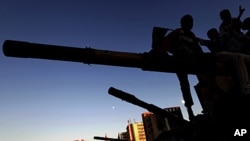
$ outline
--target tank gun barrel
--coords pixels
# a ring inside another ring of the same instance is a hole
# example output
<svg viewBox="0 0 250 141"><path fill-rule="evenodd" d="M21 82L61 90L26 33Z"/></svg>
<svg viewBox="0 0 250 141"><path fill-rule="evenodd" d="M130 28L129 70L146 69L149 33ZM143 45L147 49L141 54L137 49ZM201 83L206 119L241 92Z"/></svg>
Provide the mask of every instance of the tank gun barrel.
<svg viewBox="0 0 250 141"><path fill-rule="evenodd" d="M151 112L162 117L168 118L170 120L175 121L175 122L180 124L181 125L188 125L189 127L190 123L189 122L179 117L168 112L163 109L152 104L149 104L137 98L133 95L117 89L112 87L110 87L108 91L109 94L118 98L126 101L133 104L146 109Z"/></svg>
<svg viewBox="0 0 250 141"><path fill-rule="evenodd" d="M95 141L96 140L100 140L111 141L130 141L128 140L118 139L114 138L102 137L98 136L94 136Z"/></svg>
<svg viewBox="0 0 250 141"><path fill-rule="evenodd" d="M114 52L105 50L100 50L88 48L82 48L72 47L53 45L44 44L32 43L20 41L6 40L3 45L3 51L6 56L10 57L31 58L43 59L54 60L64 61L77 62L81 62L89 64L101 64L119 66L131 67L135 67L135 64L138 64L140 60L140 55L138 56L137 54L129 53ZM124 59L126 58L127 60ZM130 61L131 58L131 63Z"/></svg>
<svg viewBox="0 0 250 141"><path fill-rule="evenodd" d="M55 60L75 62L80 62L88 64L94 64L125 67L138 68L148 71L165 72L175 73L178 72L186 72L190 74L195 74L203 72L208 73L219 73L215 66L214 56L210 54L206 54L199 56L191 56L175 57L164 54L141 53L137 53L123 52L103 50L88 48L84 48L63 46L43 44L24 42L25 41L6 40L3 44L3 51L4 55L10 57L31 58L42 59Z"/></svg>

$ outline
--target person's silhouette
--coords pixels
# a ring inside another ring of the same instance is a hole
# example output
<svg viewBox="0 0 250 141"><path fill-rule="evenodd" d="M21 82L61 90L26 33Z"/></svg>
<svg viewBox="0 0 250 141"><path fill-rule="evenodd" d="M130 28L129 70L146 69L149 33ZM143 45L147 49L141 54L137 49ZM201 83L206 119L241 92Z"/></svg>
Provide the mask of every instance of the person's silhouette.
<svg viewBox="0 0 250 141"><path fill-rule="evenodd" d="M239 15L235 18L234 19L231 15L231 13L228 9L224 9L220 12L219 16L220 14L220 20L221 18L222 22L219 27L219 33L222 34L228 33L230 31L234 30L232 26L232 22L236 20L236 21L240 21L240 19L245 10L245 9L240 6L239 7Z"/></svg>
<svg viewBox="0 0 250 141"><path fill-rule="evenodd" d="M170 53L174 56L185 56L197 54L202 54L203 52L194 33L191 31L193 27L193 17L190 15L185 15L181 18L180 22L181 24L181 28L176 29L167 35L163 40L161 44L157 50L160 53L164 52L165 53L169 52ZM194 118L194 114L192 110L193 101L191 93L190 86L187 73L180 72L176 72L177 76L179 80L184 101L185 101L184 105L186 106L188 112L189 118L189 119L193 119Z"/></svg>

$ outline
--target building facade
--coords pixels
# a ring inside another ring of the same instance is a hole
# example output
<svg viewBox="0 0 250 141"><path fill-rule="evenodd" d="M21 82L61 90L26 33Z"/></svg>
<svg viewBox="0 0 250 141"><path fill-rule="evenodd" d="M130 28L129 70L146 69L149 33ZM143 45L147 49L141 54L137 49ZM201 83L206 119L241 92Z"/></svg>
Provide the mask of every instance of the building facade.
<svg viewBox="0 0 250 141"><path fill-rule="evenodd" d="M129 121L127 128L127 133L130 141L146 141L146 137L144 127L143 122L139 122L131 123Z"/></svg>
<svg viewBox="0 0 250 141"><path fill-rule="evenodd" d="M145 133L147 141L152 141L156 139L162 132L167 131L168 131L177 127L176 123L172 122L168 119L163 117L161 117L150 112L146 112L142 113L142 118L144 126ZM183 119L183 116L180 107L169 107L171 108L167 108L163 109Z"/></svg>

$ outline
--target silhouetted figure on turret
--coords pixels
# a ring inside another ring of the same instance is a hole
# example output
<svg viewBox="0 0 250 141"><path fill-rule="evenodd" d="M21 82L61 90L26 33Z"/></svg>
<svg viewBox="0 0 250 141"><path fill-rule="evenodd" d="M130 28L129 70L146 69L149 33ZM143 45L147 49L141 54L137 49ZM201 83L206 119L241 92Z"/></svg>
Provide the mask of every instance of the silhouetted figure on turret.
<svg viewBox="0 0 250 141"><path fill-rule="evenodd" d="M222 10L220 13L220 17L222 21L222 22L219 27L219 32L220 36L227 36L228 38L228 44L230 51L236 52L240 52L246 54L250 54L250 51L247 46L250 46L249 39L248 40L242 31L241 32L242 26L241 17L245 10L245 9L240 6L239 7L239 13L238 17L234 18L231 15L230 11L227 9Z"/></svg>
<svg viewBox="0 0 250 141"><path fill-rule="evenodd" d="M232 66L236 71L234 72L236 72L242 92L246 95L249 95L250 93L250 83L248 71L247 66L247 64L250 64L250 56L231 49L230 42L227 41L232 39L229 38L227 37L220 36L218 31L214 27L207 32L207 35L210 40L200 40L200 42L201 44L206 46L210 49L212 53L215 53L217 57L217 61L227 65L234 65ZM235 50L239 50L241 49L237 49Z"/></svg>
<svg viewBox="0 0 250 141"><path fill-rule="evenodd" d="M250 37L250 17L248 17L245 19L244 20L242 23L242 28L243 30L247 30L248 31L244 34L249 37Z"/></svg>
<svg viewBox="0 0 250 141"><path fill-rule="evenodd" d="M244 34L241 36L239 36L239 39L242 43L243 45L241 53L242 51L242 53L250 55L250 17L248 17L244 19L241 25L241 29L244 30L246 30L245 34Z"/></svg>
<svg viewBox="0 0 250 141"><path fill-rule="evenodd" d="M227 9L223 9L220 13L220 17L222 21L222 22L219 27L219 33L222 34L228 33L231 30L233 30L231 26L232 25L232 21L235 20L240 21L240 19L245 10L245 9L240 6L239 7L239 14L237 18L233 18L231 15L231 12Z"/></svg>
<svg viewBox="0 0 250 141"><path fill-rule="evenodd" d="M229 37L225 35L224 36L220 36L220 35L217 29L216 28L212 28L207 31L207 36L209 39L210 40L200 39L199 37L199 43L202 45L206 46L209 50L211 53L215 54L221 51L224 51L228 49L228 45L227 41Z"/></svg>
<svg viewBox="0 0 250 141"><path fill-rule="evenodd" d="M248 31L244 34L249 37L250 37L250 17L247 17L247 18L243 20L242 27L243 30L247 30Z"/></svg>
<svg viewBox="0 0 250 141"><path fill-rule="evenodd" d="M177 57L187 56L197 54L201 54L203 53L201 48L198 43L198 41L194 33L191 31L193 27L193 17L190 15L185 15L180 19L181 27L173 31L166 36L163 40L161 44L156 50L156 52L163 53L170 53ZM179 78L182 93L188 113L189 117L191 120L194 116L192 109L193 102L190 89L190 86L187 73L184 73L180 70L177 74L178 80Z"/></svg>

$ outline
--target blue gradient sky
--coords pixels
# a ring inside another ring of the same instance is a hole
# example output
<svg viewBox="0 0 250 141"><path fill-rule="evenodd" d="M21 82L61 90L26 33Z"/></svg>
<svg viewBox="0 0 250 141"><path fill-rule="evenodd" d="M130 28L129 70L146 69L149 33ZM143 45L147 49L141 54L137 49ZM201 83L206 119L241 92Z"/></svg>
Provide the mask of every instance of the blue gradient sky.
<svg viewBox="0 0 250 141"><path fill-rule="evenodd" d="M108 88L112 86L135 95L136 97L163 108L174 106L180 106L186 119L186 111L181 102L181 95L177 78L175 74L143 71L139 69L107 66L45 60L13 58L6 57L0 52L0 140L17 141L72 141L76 139L84 139L91 141L94 136L102 136L106 134L110 137L117 137L118 132L126 131L127 121L141 121L141 114L146 110L116 98L108 94ZM7 39L27 41L31 42L79 47L89 47L100 49L141 53L149 51L151 43L151 34L153 26L158 26L172 28L178 28L180 18L187 13L194 16L194 33L199 37L206 38L206 31L212 27L218 27L220 23L219 11L225 8L230 9L233 16L238 16L238 6L241 5L247 9L241 19L250 16L250 2L246 0L209 0L205 1L191 0L187 1L179 0L172 1L162 0L155 1L151 0L140 1L124 0L71 0L44 0L40 1L24 0L0 0L0 42L2 43ZM199 114L202 110L195 94L192 89L195 102L194 109L195 114ZM190 75L191 87L197 83L196 77Z"/></svg>

